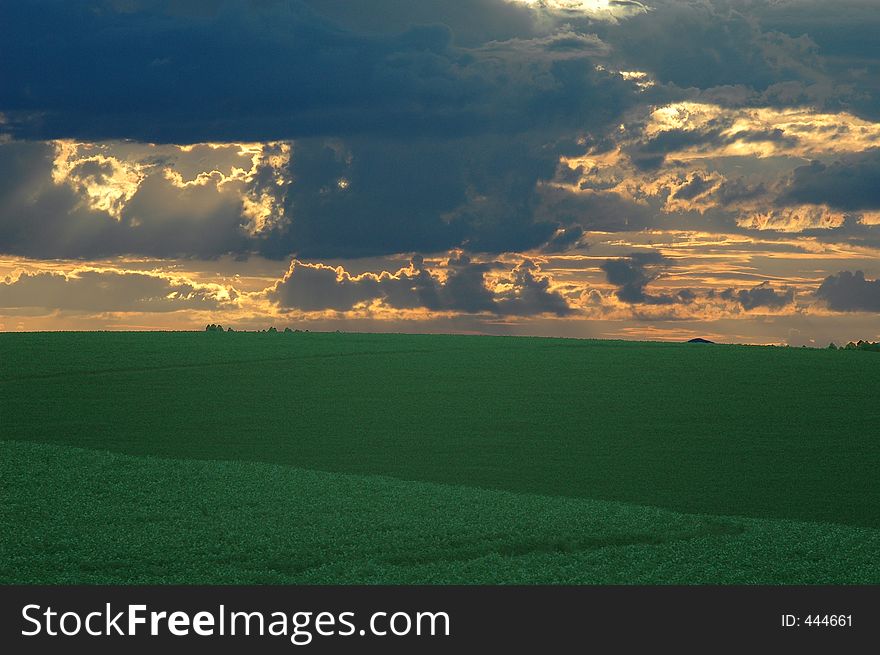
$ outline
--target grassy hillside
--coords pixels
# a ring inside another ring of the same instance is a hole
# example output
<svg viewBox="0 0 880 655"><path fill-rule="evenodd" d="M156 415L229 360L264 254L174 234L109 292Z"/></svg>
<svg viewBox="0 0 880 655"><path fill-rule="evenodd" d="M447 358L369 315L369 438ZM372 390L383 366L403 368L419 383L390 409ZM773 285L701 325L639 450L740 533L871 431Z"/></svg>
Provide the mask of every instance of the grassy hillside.
<svg viewBox="0 0 880 655"><path fill-rule="evenodd" d="M0 334L0 437L4 443L2 560L19 561L31 577L6 568L4 579L121 580L126 574L157 580L169 552L183 557L168 579L224 581L292 580L485 581L495 578L473 562L499 561L503 581L672 581L843 580L880 582L857 545L876 553L876 528L880 528L880 442L875 433L880 421L880 358L871 353L729 346L453 336L231 333L59 333L53 334ZM108 538L89 521L104 512L118 517ZM197 546L184 553L188 542L216 549L216 558L245 558L224 568ZM104 560L121 562L118 570L86 570ZM383 557L392 536L403 544L389 560ZM273 553L290 566L258 565ZM33 540L45 533L45 554L33 550ZM134 574L124 562L147 557ZM279 526L279 535L266 534L261 522ZM178 507L174 516L162 516L165 506ZM367 526L387 526L375 537Z"/></svg>

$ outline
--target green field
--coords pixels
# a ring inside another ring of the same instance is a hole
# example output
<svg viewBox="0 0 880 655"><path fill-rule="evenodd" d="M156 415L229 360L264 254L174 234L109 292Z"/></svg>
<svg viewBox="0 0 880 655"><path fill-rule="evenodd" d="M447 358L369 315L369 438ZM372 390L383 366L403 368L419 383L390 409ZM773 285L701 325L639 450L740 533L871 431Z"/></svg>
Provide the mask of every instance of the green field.
<svg viewBox="0 0 880 655"><path fill-rule="evenodd" d="M455 336L234 333L0 333L0 582L143 582L244 583L257 582L744 583L880 582L880 403L880 356L866 352L734 346Z"/></svg>

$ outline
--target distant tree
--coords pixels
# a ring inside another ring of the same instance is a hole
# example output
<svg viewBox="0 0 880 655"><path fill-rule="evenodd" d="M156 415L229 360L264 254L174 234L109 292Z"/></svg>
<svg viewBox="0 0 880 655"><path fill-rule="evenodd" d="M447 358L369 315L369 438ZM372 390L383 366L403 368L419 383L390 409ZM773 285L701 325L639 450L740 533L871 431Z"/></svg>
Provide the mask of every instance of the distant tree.
<svg viewBox="0 0 880 655"><path fill-rule="evenodd" d="M277 333L277 329L273 326L268 329L268 332L273 333Z"/></svg>
<svg viewBox="0 0 880 655"><path fill-rule="evenodd" d="M284 332L285 333L292 333L292 331L290 327L288 326L289 327L285 327Z"/></svg>
<svg viewBox="0 0 880 655"><path fill-rule="evenodd" d="M873 342L861 339L856 342L851 341L844 346L839 347L834 344L829 345L829 349L848 350L856 350L872 352L880 352L880 342Z"/></svg>
<svg viewBox="0 0 880 655"><path fill-rule="evenodd" d="M233 332L235 331L231 326L227 328L227 332Z"/></svg>
<svg viewBox="0 0 880 655"><path fill-rule="evenodd" d="M836 350L838 349L837 345L833 342L831 342L828 347L829 350Z"/></svg>

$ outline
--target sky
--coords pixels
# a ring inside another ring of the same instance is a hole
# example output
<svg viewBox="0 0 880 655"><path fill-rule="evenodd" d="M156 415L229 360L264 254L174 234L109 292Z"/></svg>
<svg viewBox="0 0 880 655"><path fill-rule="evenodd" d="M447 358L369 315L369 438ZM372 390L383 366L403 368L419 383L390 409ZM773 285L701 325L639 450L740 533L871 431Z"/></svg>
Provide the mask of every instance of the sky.
<svg viewBox="0 0 880 655"><path fill-rule="evenodd" d="M697 336L723 342L823 346L861 339L880 341L880 0L870 0L292 0L37 0L0 4L0 330L197 330L212 322L244 330L268 328L386 332L441 332L682 341Z"/></svg>

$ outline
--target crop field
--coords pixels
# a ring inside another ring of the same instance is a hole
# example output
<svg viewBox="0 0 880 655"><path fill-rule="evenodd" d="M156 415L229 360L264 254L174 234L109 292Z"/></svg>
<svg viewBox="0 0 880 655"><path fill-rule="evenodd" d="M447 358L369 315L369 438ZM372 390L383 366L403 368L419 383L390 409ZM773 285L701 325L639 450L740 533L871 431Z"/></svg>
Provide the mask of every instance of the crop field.
<svg viewBox="0 0 880 655"><path fill-rule="evenodd" d="M880 403L880 354L786 348L499 337L290 333L36 333L0 335L0 583L880 583Z"/></svg>

